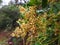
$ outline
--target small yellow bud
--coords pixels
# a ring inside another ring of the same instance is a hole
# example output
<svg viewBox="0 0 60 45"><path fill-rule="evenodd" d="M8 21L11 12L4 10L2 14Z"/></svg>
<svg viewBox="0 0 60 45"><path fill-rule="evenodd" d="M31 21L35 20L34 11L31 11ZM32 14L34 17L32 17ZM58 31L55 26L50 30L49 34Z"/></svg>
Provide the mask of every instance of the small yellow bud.
<svg viewBox="0 0 60 45"><path fill-rule="evenodd" d="M13 33L10 35L13 37L15 37L15 34Z"/></svg>

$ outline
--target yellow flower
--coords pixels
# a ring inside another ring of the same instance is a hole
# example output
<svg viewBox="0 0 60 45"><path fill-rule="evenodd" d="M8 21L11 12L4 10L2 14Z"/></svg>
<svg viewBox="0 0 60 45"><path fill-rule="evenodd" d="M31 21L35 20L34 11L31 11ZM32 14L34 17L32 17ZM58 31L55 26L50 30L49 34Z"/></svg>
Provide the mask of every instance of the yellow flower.
<svg viewBox="0 0 60 45"><path fill-rule="evenodd" d="M22 14L26 12L26 9L24 7L20 6L20 13L22 13Z"/></svg>
<svg viewBox="0 0 60 45"><path fill-rule="evenodd" d="M25 27L25 25L27 24L23 23L22 22L21 27Z"/></svg>
<svg viewBox="0 0 60 45"><path fill-rule="evenodd" d="M17 34L16 35L17 38L21 36Z"/></svg>
<svg viewBox="0 0 60 45"><path fill-rule="evenodd" d="M13 33L10 35L13 37L15 37L15 34Z"/></svg>
<svg viewBox="0 0 60 45"><path fill-rule="evenodd" d="M18 28L17 26L14 32L17 32L19 30L19 26Z"/></svg>
<svg viewBox="0 0 60 45"><path fill-rule="evenodd" d="M22 39L23 38L26 36L26 32L23 32L21 35Z"/></svg>
<svg viewBox="0 0 60 45"><path fill-rule="evenodd" d="M26 19L30 18L31 12L29 11L25 13L25 17Z"/></svg>
<svg viewBox="0 0 60 45"><path fill-rule="evenodd" d="M29 9L31 11L35 11L36 10L36 6L30 6Z"/></svg>

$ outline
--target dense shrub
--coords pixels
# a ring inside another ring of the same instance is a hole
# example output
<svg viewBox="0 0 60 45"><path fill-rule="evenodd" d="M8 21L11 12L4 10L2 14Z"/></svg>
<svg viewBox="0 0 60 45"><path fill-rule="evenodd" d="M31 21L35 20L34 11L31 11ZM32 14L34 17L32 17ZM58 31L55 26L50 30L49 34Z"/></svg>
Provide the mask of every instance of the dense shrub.
<svg viewBox="0 0 60 45"><path fill-rule="evenodd" d="M14 25L13 23L14 23L14 20L18 20L20 14L18 8L15 6L14 5L5 6L0 9L0 28L2 28L3 29L7 27L8 28L9 26L12 27ZM15 22L17 22L15 21ZM12 24L13 24L13 25ZM11 26L12 25L12 26Z"/></svg>

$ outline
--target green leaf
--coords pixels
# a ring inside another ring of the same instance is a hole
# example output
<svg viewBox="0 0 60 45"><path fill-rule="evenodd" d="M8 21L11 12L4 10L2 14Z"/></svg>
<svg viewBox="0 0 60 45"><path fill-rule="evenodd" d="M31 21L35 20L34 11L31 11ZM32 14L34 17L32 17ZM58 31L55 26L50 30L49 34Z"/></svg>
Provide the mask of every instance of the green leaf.
<svg viewBox="0 0 60 45"><path fill-rule="evenodd" d="M41 0L29 0L31 1L27 4L30 5L40 5L41 4Z"/></svg>
<svg viewBox="0 0 60 45"><path fill-rule="evenodd" d="M38 42L35 42L35 45L42 45Z"/></svg>

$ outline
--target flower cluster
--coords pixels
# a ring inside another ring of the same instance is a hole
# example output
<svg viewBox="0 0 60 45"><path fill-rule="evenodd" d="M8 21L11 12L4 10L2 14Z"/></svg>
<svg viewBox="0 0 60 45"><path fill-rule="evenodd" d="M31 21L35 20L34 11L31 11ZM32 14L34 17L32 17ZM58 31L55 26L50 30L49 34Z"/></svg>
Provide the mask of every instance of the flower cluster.
<svg viewBox="0 0 60 45"><path fill-rule="evenodd" d="M53 14L49 14L49 15L46 13L41 14L37 14L36 11L37 10L36 6L31 6L27 9L21 6L20 7L20 13L25 17L22 19L20 19L16 22L19 23L20 27L21 28L17 27L16 27L15 31L10 35L13 37L18 37L25 38L25 37L27 34L28 33L27 39L26 43L27 41L26 45L28 45L29 42L33 41L33 38L34 40L36 37L36 40L35 40L34 41L38 40L41 42L43 42L41 40L45 41L48 36L49 35L51 36L50 33L51 31L54 32L55 35L59 35L58 34L60 28L59 24L60 24L59 18L60 20L60 11L57 15ZM42 39L43 36L43 39L40 40L40 38L38 38L40 35ZM48 30L49 32L49 34L47 32Z"/></svg>

